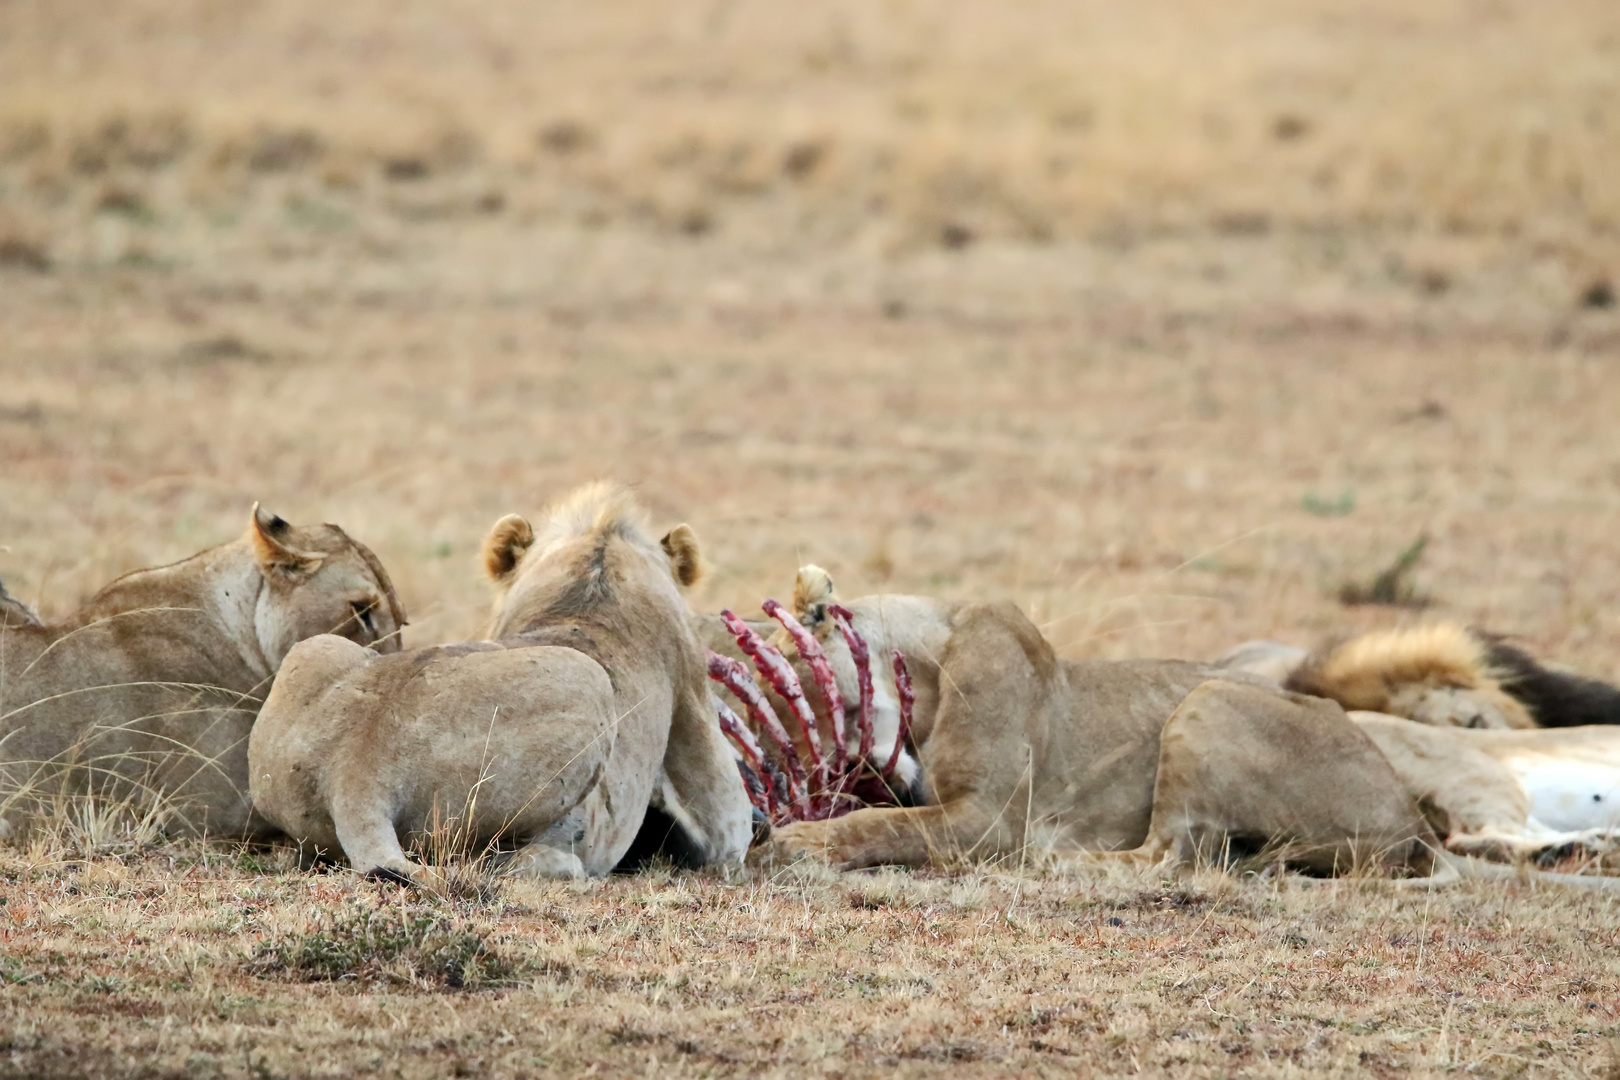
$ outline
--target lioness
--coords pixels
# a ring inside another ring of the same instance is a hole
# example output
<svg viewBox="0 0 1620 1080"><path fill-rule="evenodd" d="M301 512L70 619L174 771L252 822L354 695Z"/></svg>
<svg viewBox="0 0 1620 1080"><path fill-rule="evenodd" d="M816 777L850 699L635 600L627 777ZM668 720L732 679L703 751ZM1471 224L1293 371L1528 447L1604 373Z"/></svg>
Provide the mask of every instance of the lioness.
<svg viewBox="0 0 1620 1080"><path fill-rule="evenodd" d="M627 490L599 483L581 489L550 510L537 531L515 514L497 522L485 543L486 568L501 590L488 640L382 657L343 638L319 637L295 647L277 679L250 741L252 789L258 811L310 848L345 854L354 869L388 876L417 874L399 839L449 827L475 848L499 839L518 843L508 871L537 876L602 875L612 870L631 846L650 803L674 818L709 860L739 863L750 840L752 808L710 704L705 663L681 589L699 577L698 540L684 524L655 541Z"/></svg>
<svg viewBox="0 0 1620 1080"><path fill-rule="evenodd" d="M920 759L925 806L865 808L831 820L794 823L776 830L770 843L777 856L819 855L844 868L1014 854L1033 840L1059 852L1134 849L1144 861L1223 858L1283 846L1292 864L1325 872L1375 862L1427 871L1435 839L1378 748L1333 703L1294 694L1211 666L1177 661L1079 661L1058 659L1036 627L1012 604L955 604L918 597L876 596L850 602L855 625L878 656L898 647L905 655L917 689L912 740ZM795 616L816 633L834 666L845 702L857 700L853 664L839 635L828 633L832 583L825 571L809 566L800 571L794 595ZM895 691L879 664L875 745L886 746L899 725ZM792 649L784 634L774 644Z"/></svg>
<svg viewBox="0 0 1620 1080"><path fill-rule="evenodd" d="M41 804L58 796L157 797L171 807L171 829L235 837L263 833L269 826L249 812L246 739L266 687L294 643L317 634L336 633L380 651L395 651L406 615L377 556L333 524L297 528L255 505L245 537L172 565L133 572L109 584L76 612L49 626L9 595L0 600L0 833L13 831Z"/></svg>

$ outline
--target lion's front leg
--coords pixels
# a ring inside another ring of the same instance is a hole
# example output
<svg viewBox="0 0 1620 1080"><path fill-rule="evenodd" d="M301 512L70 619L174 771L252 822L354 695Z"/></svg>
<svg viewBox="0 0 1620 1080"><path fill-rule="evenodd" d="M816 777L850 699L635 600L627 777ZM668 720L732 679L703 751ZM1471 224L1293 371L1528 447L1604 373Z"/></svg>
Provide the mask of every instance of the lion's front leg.
<svg viewBox="0 0 1620 1080"><path fill-rule="evenodd" d="M587 876L585 866L581 859L571 851L551 846L545 843L535 842L523 846L513 853L502 869L507 876L543 879L581 879Z"/></svg>
<svg viewBox="0 0 1620 1080"><path fill-rule="evenodd" d="M796 822L775 829L765 848L766 855L785 862L807 857L824 860L839 869L847 870L880 865L922 866L1008 854L1015 850L1018 839L1003 816L985 813L975 799L965 798L942 805L900 808L866 808L832 820Z"/></svg>
<svg viewBox="0 0 1620 1080"><path fill-rule="evenodd" d="M602 849L611 843L611 837L604 834L604 827L612 825L601 812L601 790L599 784L578 805L538 834L532 835L504 860L501 870L507 876L546 879L580 879L591 875L591 865L600 865L603 858Z"/></svg>

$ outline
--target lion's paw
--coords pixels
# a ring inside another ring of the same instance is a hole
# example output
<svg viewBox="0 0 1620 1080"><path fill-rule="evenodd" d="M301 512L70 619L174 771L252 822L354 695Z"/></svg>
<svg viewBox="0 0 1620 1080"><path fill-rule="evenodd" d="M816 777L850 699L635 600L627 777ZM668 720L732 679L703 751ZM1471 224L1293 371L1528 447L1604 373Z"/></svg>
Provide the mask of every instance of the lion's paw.
<svg viewBox="0 0 1620 1080"><path fill-rule="evenodd" d="M805 860L826 863L831 861L830 838L825 822L796 822L774 828L768 841L756 849L761 860L773 865L786 865Z"/></svg>

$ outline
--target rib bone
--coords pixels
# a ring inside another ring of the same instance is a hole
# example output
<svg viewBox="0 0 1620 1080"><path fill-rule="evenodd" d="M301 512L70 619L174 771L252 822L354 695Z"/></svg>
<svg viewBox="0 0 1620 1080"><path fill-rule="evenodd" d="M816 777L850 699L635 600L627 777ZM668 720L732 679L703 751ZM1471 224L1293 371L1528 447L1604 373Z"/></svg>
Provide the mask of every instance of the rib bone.
<svg viewBox="0 0 1620 1080"><path fill-rule="evenodd" d="M899 704L899 721L894 748L883 770L883 776L886 781L892 778L895 767L909 737L912 722L915 699L914 687L902 653L897 649L892 651L891 660Z"/></svg>
<svg viewBox="0 0 1620 1080"><path fill-rule="evenodd" d="M804 736L809 753L813 789L823 789L827 784L826 764L821 753L819 732L814 715L795 672L780 652L770 645L748 625L728 610L721 610L721 619L736 639L739 646L753 661L756 668L770 683L778 695L788 702Z"/></svg>
<svg viewBox="0 0 1620 1080"><path fill-rule="evenodd" d="M788 769L787 784L789 797L799 820L810 818L810 808L806 793L807 779L795 745L744 664L710 650L708 654L709 675L732 691L744 704L755 724L775 741Z"/></svg>
<svg viewBox="0 0 1620 1080"><path fill-rule="evenodd" d="M765 769L761 747L751 731L724 701L714 700L722 731L737 747L747 768L751 769L760 787L758 798L744 773L745 786L749 791L751 801L772 823L776 823L778 807L770 775Z"/></svg>
<svg viewBox="0 0 1620 1080"><path fill-rule="evenodd" d="M857 728L859 735L859 757L861 762L870 764L872 758L874 738L872 718L873 687L870 664L870 651L865 640L853 627L853 612L840 605L829 605L828 612L848 645L857 674L859 693L859 711L857 721Z"/></svg>
<svg viewBox="0 0 1620 1080"><path fill-rule="evenodd" d="M768 599L761 605L764 612L780 623L796 644L800 657L809 668L816 683L823 694L831 721L835 743L831 764L833 778L842 778L848 767L848 749L846 737L843 701L830 663L815 636L807 629L782 605L773 599Z"/></svg>

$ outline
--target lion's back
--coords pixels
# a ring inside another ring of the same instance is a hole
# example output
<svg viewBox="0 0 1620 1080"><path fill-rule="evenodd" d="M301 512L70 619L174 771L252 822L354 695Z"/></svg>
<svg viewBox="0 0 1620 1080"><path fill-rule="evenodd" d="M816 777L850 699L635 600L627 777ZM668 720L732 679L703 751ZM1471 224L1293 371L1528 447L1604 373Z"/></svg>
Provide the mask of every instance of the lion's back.
<svg viewBox="0 0 1620 1080"><path fill-rule="evenodd" d="M562 726L599 734L614 723L613 686L602 666L577 650L548 646L508 648L494 642L473 642L381 655L329 636L302 643L289 656L253 731L249 751L252 793L260 813L295 835L319 835L326 811L326 793L366 776L366 786L382 785L401 793L436 784L448 770L479 769L495 758L524 755L534 740L554 737Z"/></svg>

